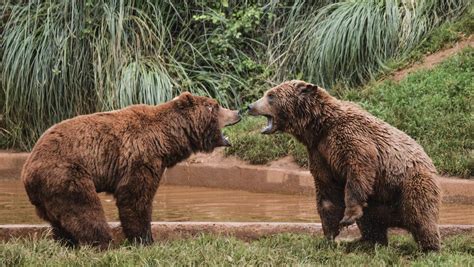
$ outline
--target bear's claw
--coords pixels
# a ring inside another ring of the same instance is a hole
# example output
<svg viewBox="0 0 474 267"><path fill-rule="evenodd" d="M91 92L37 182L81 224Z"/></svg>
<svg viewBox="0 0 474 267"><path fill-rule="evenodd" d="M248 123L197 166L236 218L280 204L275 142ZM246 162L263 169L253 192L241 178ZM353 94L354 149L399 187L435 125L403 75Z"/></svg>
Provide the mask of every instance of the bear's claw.
<svg viewBox="0 0 474 267"><path fill-rule="evenodd" d="M343 218L339 223L340 227L344 227L349 226L355 223L357 219L361 218L363 214L362 207L363 206L356 206L349 209L346 209L345 214Z"/></svg>
<svg viewBox="0 0 474 267"><path fill-rule="evenodd" d="M351 225L355 223L356 219L355 216L350 216L352 217L347 216L343 216L345 217L339 222L340 227L346 227Z"/></svg>

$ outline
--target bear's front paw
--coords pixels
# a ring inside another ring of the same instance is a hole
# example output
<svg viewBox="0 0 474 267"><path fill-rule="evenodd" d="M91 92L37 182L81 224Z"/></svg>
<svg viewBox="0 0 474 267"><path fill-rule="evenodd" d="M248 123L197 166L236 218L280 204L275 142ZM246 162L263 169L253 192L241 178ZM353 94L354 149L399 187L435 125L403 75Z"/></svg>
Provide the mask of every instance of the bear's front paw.
<svg viewBox="0 0 474 267"><path fill-rule="evenodd" d="M344 216L342 220L339 223L340 226L343 227L349 226L355 223L357 219L361 218L363 214L362 207L361 205L357 205L359 206L355 206L348 208L345 209Z"/></svg>
<svg viewBox="0 0 474 267"><path fill-rule="evenodd" d="M335 230L330 232L328 231L324 232L324 234L325 238L329 241L334 241L335 239L339 234L339 230Z"/></svg>
<svg viewBox="0 0 474 267"><path fill-rule="evenodd" d="M131 242L138 245L139 244L145 246L152 245L154 241L152 236L151 232L147 232L147 233L142 235L130 238L129 239Z"/></svg>

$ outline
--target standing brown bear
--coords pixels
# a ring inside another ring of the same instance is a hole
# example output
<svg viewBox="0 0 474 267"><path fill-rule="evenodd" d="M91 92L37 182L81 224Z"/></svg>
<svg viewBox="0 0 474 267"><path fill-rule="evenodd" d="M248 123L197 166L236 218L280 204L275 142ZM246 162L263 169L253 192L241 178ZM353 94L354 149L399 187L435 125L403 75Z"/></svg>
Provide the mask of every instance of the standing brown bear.
<svg viewBox="0 0 474 267"><path fill-rule="evenodd" d="M266 116L269 124L261 131L265 134L271 134L278 131L290 133L306 146L309 155L310 169L315 181L317 196L317 207L320 215L325 236L332 240L338 235L341 227L357 223L362 235L362 241L387 244L387 228L392 227L400 227L409 230L423 250L440 250L440 237L437 223L440 203L440 190L436 182L436 169L422 147L406 134L368 113L353 103L338 100L330 95L323 89L303 81L296 80L282 83L266 92L264 97L249 106L249 114Z"/></svg>
<svg viewBox="0 0 474 267"><path fill-rule="evenodd" d="M43 219L51 223L54 238L70 245L90 244L102 248L107 248L112 238L97 191L112 193L116 199L121 223L124 233L131 242L152 243L151 223L152 201L158 187L160 179L165 169L174 165L198 151L209 152L217 147L229 145L228 139L220 132L223 127L237 123L240 119L238 112L223 108L215 100L184 93L173 100L159 106L135 105L116 111L80 116L58 123L45 132L33 149L23 168L22 177L27 193L39 216Z"/></svg>

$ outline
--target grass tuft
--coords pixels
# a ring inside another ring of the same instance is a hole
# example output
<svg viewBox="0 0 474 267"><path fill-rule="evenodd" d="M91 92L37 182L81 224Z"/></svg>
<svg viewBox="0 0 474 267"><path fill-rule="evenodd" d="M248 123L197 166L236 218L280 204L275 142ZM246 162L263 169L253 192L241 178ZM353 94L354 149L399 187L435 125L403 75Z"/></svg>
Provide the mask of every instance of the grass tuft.
<svg viewBox="0 0 474 267"><path fill-rule="evenodd" d="M231 237L201 235L195 238L164 242L160 242L148 247L126 245L104 252L98 252L90 248L70 249L60 246L54 241L47 239L33 240L21 239L0 243L0 266L28 266L32 265L51 266L67 266L98 265L102 266L169 265L317 265L342 266L370 266L405 265L432 266L469 266L473 264L472 253L472 238L464 236L457 236L449 238L443 241L443 250L438 253L421 253L410 236L395 236L390 238L389 246L371 248L363 246L359 246L345 242L339 244L331 243L322 238L299 234L280 234L247 243Z"/></svg>
<svg viewBox="0 0 474 267"><path fill-rule="evenodd" d="M404 56L416 47L436 26L453 17L457 17L464 12L470 1L464 0L453 0L445 1L437 0L417 1L368 0L364 1L341 1L326 5L316 12L303 6L299 17L290 17L280 34L276 35L277 41L273 53L275 57L274 63L278 66L277 76L280 80L284 80L289 72L298 77L330 89L336 84L341 83L351 86L359 86L376 77L379 73L388 68L386 64L388 60Z"/></svg>
<svg viewBox="0 0 474 267"><path fill-rule="evenodd" d="M389 60L386 65L389 67L388 73L395 69L401 69L415 62L422 60L425 55L434 53L440 50L453 45L467 37L471 36L474 32L474 5L471 5L458 20L448 21L435 28L431 33L421 40L413 50L406 55Z"/></svg>

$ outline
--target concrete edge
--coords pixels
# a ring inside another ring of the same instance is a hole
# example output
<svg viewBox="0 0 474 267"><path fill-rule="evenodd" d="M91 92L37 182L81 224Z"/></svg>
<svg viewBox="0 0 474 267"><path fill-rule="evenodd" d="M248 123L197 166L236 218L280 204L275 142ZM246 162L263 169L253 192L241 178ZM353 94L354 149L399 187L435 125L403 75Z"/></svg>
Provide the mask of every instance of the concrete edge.
<svg viewBox="0 0 474 267"><path fill-rule="evenodd" d="M321 223L295 223L275 222L271 223L257 222L152 222L152 232L155 240L160 241L164 241L195 237L203 233L224 236L231 236L246 241L254 240L282 233L288 233L307 234L317 236L323 235ZM8 241L13 239L22 238L37 239L42 237L51 238L50 233L50 226L44 225L0 225L0 241ZM464 235L474 238L474 225L440 225L440 232L443 238L455 235ZM125 239L118 221L109 223L112 230L114 244L118 244ZM360 236L358 228L354 225L343 230L337 239L352 239ZM391 229L389 234L406 234L407 232L401 229Z"/></svg>
<svg viewBox="0 0 474 267"><path fill-rule="evenodd" d="M315 195L314 183L314 179L309 171L293 170L284 169L261 166L226 164L188 163L181 163L167 170L161 184L185 186L194 186L226 189L241 190L259 193L273 193L290 194ZM439 177L438 182L442 190L443 199L443 203L474 204L474 180Z"/></svg>
<svg viewBox="0 0 474 267"><path fill-rule="evenodd" d="M296 169L277 168L259 165L253 165L223 161L222 163L208 163L204 162L196 163L192 163L185 161L166 171L162 180L161 184L185 186L194 186L238 190L242 190L260 193L276 193L291 194L314 195L314 183L313 178L309 171ZM443 202L447 203L470 204L474 204L474 180L466 179L460 179L440 177L438 181L443 191ZM21 169L29 153L20 153L0 152L0 178L20 177Z"/></svg>

